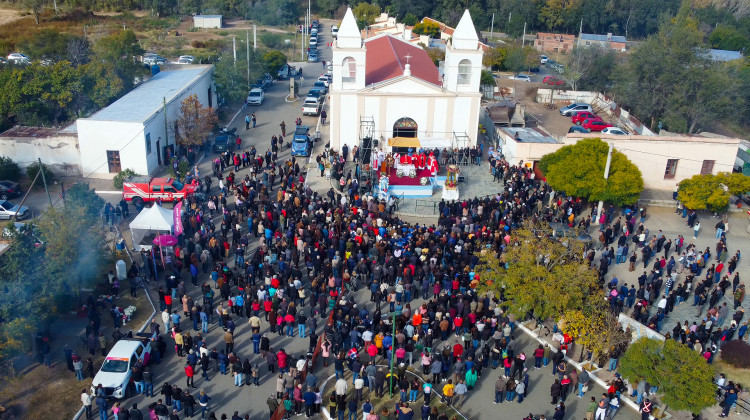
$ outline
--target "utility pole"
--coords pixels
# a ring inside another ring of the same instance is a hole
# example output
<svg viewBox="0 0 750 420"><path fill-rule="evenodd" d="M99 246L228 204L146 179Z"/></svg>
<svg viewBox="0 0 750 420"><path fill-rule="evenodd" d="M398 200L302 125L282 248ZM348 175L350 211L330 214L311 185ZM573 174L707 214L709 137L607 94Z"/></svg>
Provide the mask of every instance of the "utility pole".
<svg viewBox="0 0 750 420"><path fill-rule="evenodd" d="M235 67L236 65L237 58L236 43L236 36L234 35L232 35L233 45L233 56Z"/></svg>
<svg viewBox="0 0 750 420"><path fill-rule="evenodd" d="M525 44L525 37L526 27L526 23L525 21L524 26L522 38L522 48Z"/></svg>
<svg viewBox="0 0 750 420"><path fill-rule="evenodd" d="M582 29L583 19L582 17L580 24L579 30L579 34L577 43L577 47L580 47L580 40L582 32Z"/></svg>
<svg viewBox="0 0 750 420"><path fill-rule="evenodd" d="M165 136L165 149L164 160L166 165L169 165L170 156L168 156L168 150L169 152L168 145L169 147L168 136L168 123L167 116L166 99L167 98L163 97L163 112L164 116Z"/></svg>
<svg viewBox="0 0 750 420"><path fill-rule="evenodd" d="M253 46L254 51L257 50L257 25L255 24L253 24L254 37L254 41ZM249 56L249 53L248 54Z"/></svg>
<svg viewBox="0 0 750 420"><path fill-rule="evenodd" d="M43 165L40 158L38 158L39 167L39 171L40 171L42 176L43 182L48 198L51 207L53 206L50 193L46 181L46 177L43 169Z"/></svg>
<svg viewBox="0 0 750 420"><path fill-rule="evenodd" d="M491 27L491 31L490 40L494 39L493 38L494 30L494 23L495 13L492 14Z"/></svg>
<svg viewBox="0 0 750 420"><path fill-rule="evenodd" d="M249 89L250 81L250 68L249 47L249 31L246 31L246 53L247 69L247 73L248 87ZM253 25L253 26L255 30L256 25Z"/></svg>
<svg viewBox="0 0 750 420"><path fill-rule="evenodd" d="M605 181L608 179L610 169L611 161L613 150L613 143L610 141L607 159L605 167L604 177ZM597 214L597 218L596 223L598 223L600 217L601 217L603 209L603 202L601 199L598 204Z"/></svg>

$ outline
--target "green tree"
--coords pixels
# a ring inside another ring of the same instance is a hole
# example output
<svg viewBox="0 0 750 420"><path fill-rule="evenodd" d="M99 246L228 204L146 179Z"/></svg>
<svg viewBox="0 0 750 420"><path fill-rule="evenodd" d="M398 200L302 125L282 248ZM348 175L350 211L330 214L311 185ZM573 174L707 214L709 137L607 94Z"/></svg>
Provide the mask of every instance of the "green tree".
<svg viewBox="0 0 750 420"><path fill-rule="evenodd" d="M5 156L0 156L0 180L7 180L16 181L20 178L21 172L19 166L9 157Z"/></svg>
<svg viewBox="0 0 750 420"><path fill-rule="evenodd" d="M419 23L419 20L417 16L412 13L407 13L402 20L402 23L404 23L404 25L410 26L414 26Z"/></svg>
<svg viewBox="0 0 750 420"><path fill-rule="evenodd" d="M264 52L262 59L265 71L272 74L276 74L283 65L287 63L287 59L285 55L281 51L275 50Z"/></svg>
<svg viewBox="0 0 750 420"><path fill-rule="evenodd" d="M13 71L12 84L20 90L20 98L13 111L21 123L28 124L56 124L67 121L72 117L77 115L77 101L82 92L83 86L81 72L66 61L61 61L48 66L36 61L24 68Z"/></svg>
<svg viewBox="0 0 750 420"><path fill-rule="evenodd" d="M703 33L698 29L696 21L685 15L684 11L678 17L663 23L658 34L651 37L636 48L627 61L616 73L622 75L615 86L622 105L629 106L634 114L654 128L661 119L671 131L694 133L717 118L730 114L739 94L726 66L713 62L709 57L703 43Z"/></svg>
<svg viewBox="0 0 750 420"><path fill-rule="evenodd" d="M40 20L40 16L48 2L47 0L23 0L23 4L26 9L30 10L34 16L35 22L39 26Z"/></svg>
<svg viewBox="0 0 750 420"><path fill-rule="evenodd" d="M499 46L495 46L485 53L483 57L483 65L489 67L490 67L494 70L498 70L504 67L504 62L507 56L507 48Z"/></svg>
<svg viewBox="0 0 750 420"><path fill-rule="evenodd" d="M728 206L731 195L739 195L750 191L750 178L740 173L732 173L722 172L717 174L696 175L679 183L679 198L687 208L695 210L709 210L713 212L723 212Z"/></svg>
<svg viewBox="0 0 750 420"><path fill-rule="evenodd" d="M380 15L381 11L380 7L374 4L361 2L355 6L352 11L357 21L359 28L363 29L367 26L372 25Z"/></svg>
<svg viewBox="0 0 750 420"><path fill-rule="evenodd" d="M104 200L86 183L82 182L78 182L70 186L66 191L66 206L70 206L74 208L82 208L87 216L93 218L98 218L105 204ZM131 170L127 169L124 171L129 171L134 175Z"/></svg>
<svg viewBox="0 0 750 420"><path fill-rule="evenodd" d="M475 271L480 275L481 283L480 291L492 292L497 296L504 295L510 312L519 317L524 317L529 311L540 320L551 318L558 319L567 310L589 311L596 300L603 299L602 290L598 283L598 275L585 258L585 247L582 242L572 239L562 242L548 235L550 227L528 224L524 228L514 230L506 251L499 256L493 250L487 249L480 251L480 262Z"/></svg>
<svg viewBox="0 0 750 420"><path fill-rule="evenodd" d="M525 48L518 45L512 45L507 47L506 51L507 51L505 59L503 61L503 66L506 70L511 71L517 74L524 70L529 68L531 64L531 51L529 48Z"/></svg>
<svg viewBox="0 0 750 420"><path fill-rule="evenodd" d="M570 16L576 16L577 11L581 6L583 2L582 0L547 0L539 13L539 20L545 23L548 29L553 31L560 28L570 21Z"/></svg>
<svg viewBox="0 0 750 420"><path fill-rule="evenodd" d="M127 92L125 84L118 73L116 63L103 61L95 61L82 66L84 88L89 99L100 108L106 106Z"/></svg>
<svg viewBox="0 0 750 420"><path fill-rule="evenodd" d="M722 24L717 26L711 33L708 39L712 47L715 48L726 50L736 51L745 50L750 46L750 42L746 36L736 28L725 24Z"/></svg>
<svg viewBox="0 0 750 420"><path fill-rule="evenodd" d="M436 66L437 66L439 62L444 60L445 58L445 51L444 49L436 48L425 48L426 51L428 55Z"/></svg>
<svg viewBox="0 0 750 420"><path fill-rule="evenodd" d="M492 86L496 86L496 83L493 74L490 72L482 69L480 81L480 85Z"/></svg>
<svg viewBox="0 0 750 420"><path fill-rule="evenodd" d="M618 205L634 204L637 200L643 188L643 180L639 169L623 154L615 150L613 151L608 180L603 178L608 152L608 145L599 138L592 139L583 139L572 145L565 146L555 152L543 156L539 164L552 188L572 196L585 198L591 201L603 200Z"/></svg>
<svg viewBox="0 0 750 420"><path fill-rule="evenodd" d="M213 108L204 107L200 102L194 93L181 102L180 114L176 122L176 131L175 136L177 143L185 147L197 145L202 145L211 133L218 122L218 118Z"/></svg>
<svg viewBox="0 0 750 420"><path fill-rule="evenodd" d="M18 45L21 50L34 59L46 59L54 61L66 60L70 61L70 57L68 48L69 44L75 37L69 34L60 32L52 29L43 29L29 37L19 40Z"/></svg>
<svg viewBox="0 0 750 420"><path fill-rule="evenodd" d="M435 23L430 21L422 21L424 22L417 23L414 27L412 32L419 35L426 35L432 38L440 38L440 30L439 25Z"/></svg>
<svg viewBox="0 0 750 420"><path fill-rule="evenodd" d="M688 410L693 413L699 413L705 408L715 405L715 386L713 382L713 370L699 354L677 341L673 340L660 341L647 338L642 338L630 346L620 360L620 366L619 373L631 383L636 383L645 378L648 383L658 387L659 392L663 394L662 401L674 410Z"/></svg>

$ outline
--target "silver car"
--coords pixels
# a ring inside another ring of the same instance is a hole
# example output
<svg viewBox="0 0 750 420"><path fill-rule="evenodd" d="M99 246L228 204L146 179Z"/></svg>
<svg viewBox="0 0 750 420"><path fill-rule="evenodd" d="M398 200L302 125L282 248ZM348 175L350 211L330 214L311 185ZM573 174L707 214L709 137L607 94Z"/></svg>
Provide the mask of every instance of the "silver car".
<svg viewBox="0 0 750 420"><path fill-rule="evenodd" d="M30 211L28 207L24 206L19 206L14 204L6 200L2 200L4 201L0 201L0 219L11 219L17 212L17 220L22 220L30 216Z"/></svg>

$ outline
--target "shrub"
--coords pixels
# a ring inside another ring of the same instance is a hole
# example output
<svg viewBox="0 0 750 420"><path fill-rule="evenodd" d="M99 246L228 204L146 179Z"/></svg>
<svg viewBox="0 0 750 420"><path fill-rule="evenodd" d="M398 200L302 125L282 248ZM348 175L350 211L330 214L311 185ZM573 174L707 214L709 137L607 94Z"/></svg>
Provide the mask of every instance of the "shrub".
<svg viewBox="0 0 750 420"><path fill-rule="evenodd" d="M5 156L0 156L0 180L6 180L17 181L21 175L21 171L17 164L10 158Z"/></svg>
<svg viewBox="0 0 750 420"><path fill-rule="evenodd" d="M732 340L721 345L721 359L730 365L739 368L750 368L750 344L740 340Z"/></svg>
<svg viewBox="0 0 750 420"><path fill-rule="evenodd" d="M40 178L34 185L35 188L42 188L44 185L44 181L45 179L48 186L53 184L55 180L56 176L46 165L42 164L41 166L43 171L44 180ZM26 172L27 176L33 181L37 175L39 171L40 167L38 162L36 162L31 165L27 167Z"/></svg>
<svg viewBox="0 0 750 420"><path fill-rule="evenodd" d="M130 177L139 175L134 171L130 169L126 169L119 172L113 179L113 185L115 189L122 189L124 181Z"/></svg>

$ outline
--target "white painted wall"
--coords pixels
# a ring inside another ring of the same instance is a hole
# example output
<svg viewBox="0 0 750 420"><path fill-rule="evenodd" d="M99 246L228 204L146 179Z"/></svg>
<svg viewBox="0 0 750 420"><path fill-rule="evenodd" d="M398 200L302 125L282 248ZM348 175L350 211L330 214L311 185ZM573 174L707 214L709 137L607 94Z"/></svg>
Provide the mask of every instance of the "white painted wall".
<svg viewBox="0 0 750 420"><path fill-rule="evenodd" d="M23 136L13 137L0 137L0 155L9 157L23 169L37 162L37 158L41 158L43 164L56 174L64 176L81 175L81 157L78 150L79 146L77 134L60 134L47 137L27 137Z"/></svg>
<svg viewBox="0 0 750 420"><path fill-rule="evenodd" d="M599 137L603 140L613 142L615 150L622 152L640 169L644 182L644 188L654 190L666 190L671 191L677 183L700 173L704 160L714 160L713 173L732 171L740 142L740 139L723 139L692 137L634 136L599 135L576 133L570 133L566 139L567 144L575 143L579 139L587 137ZM665 178L665 172L668 159L675 159L679 160L674 178Z"/></svg>
<svg viewBox="0 0 750 420"><path fill-rule="evenodd" d="M193 17L194 21L194 27L199 28L222 28L222 16L210 17L206 17L201 15L197 15Z"/></svg>

